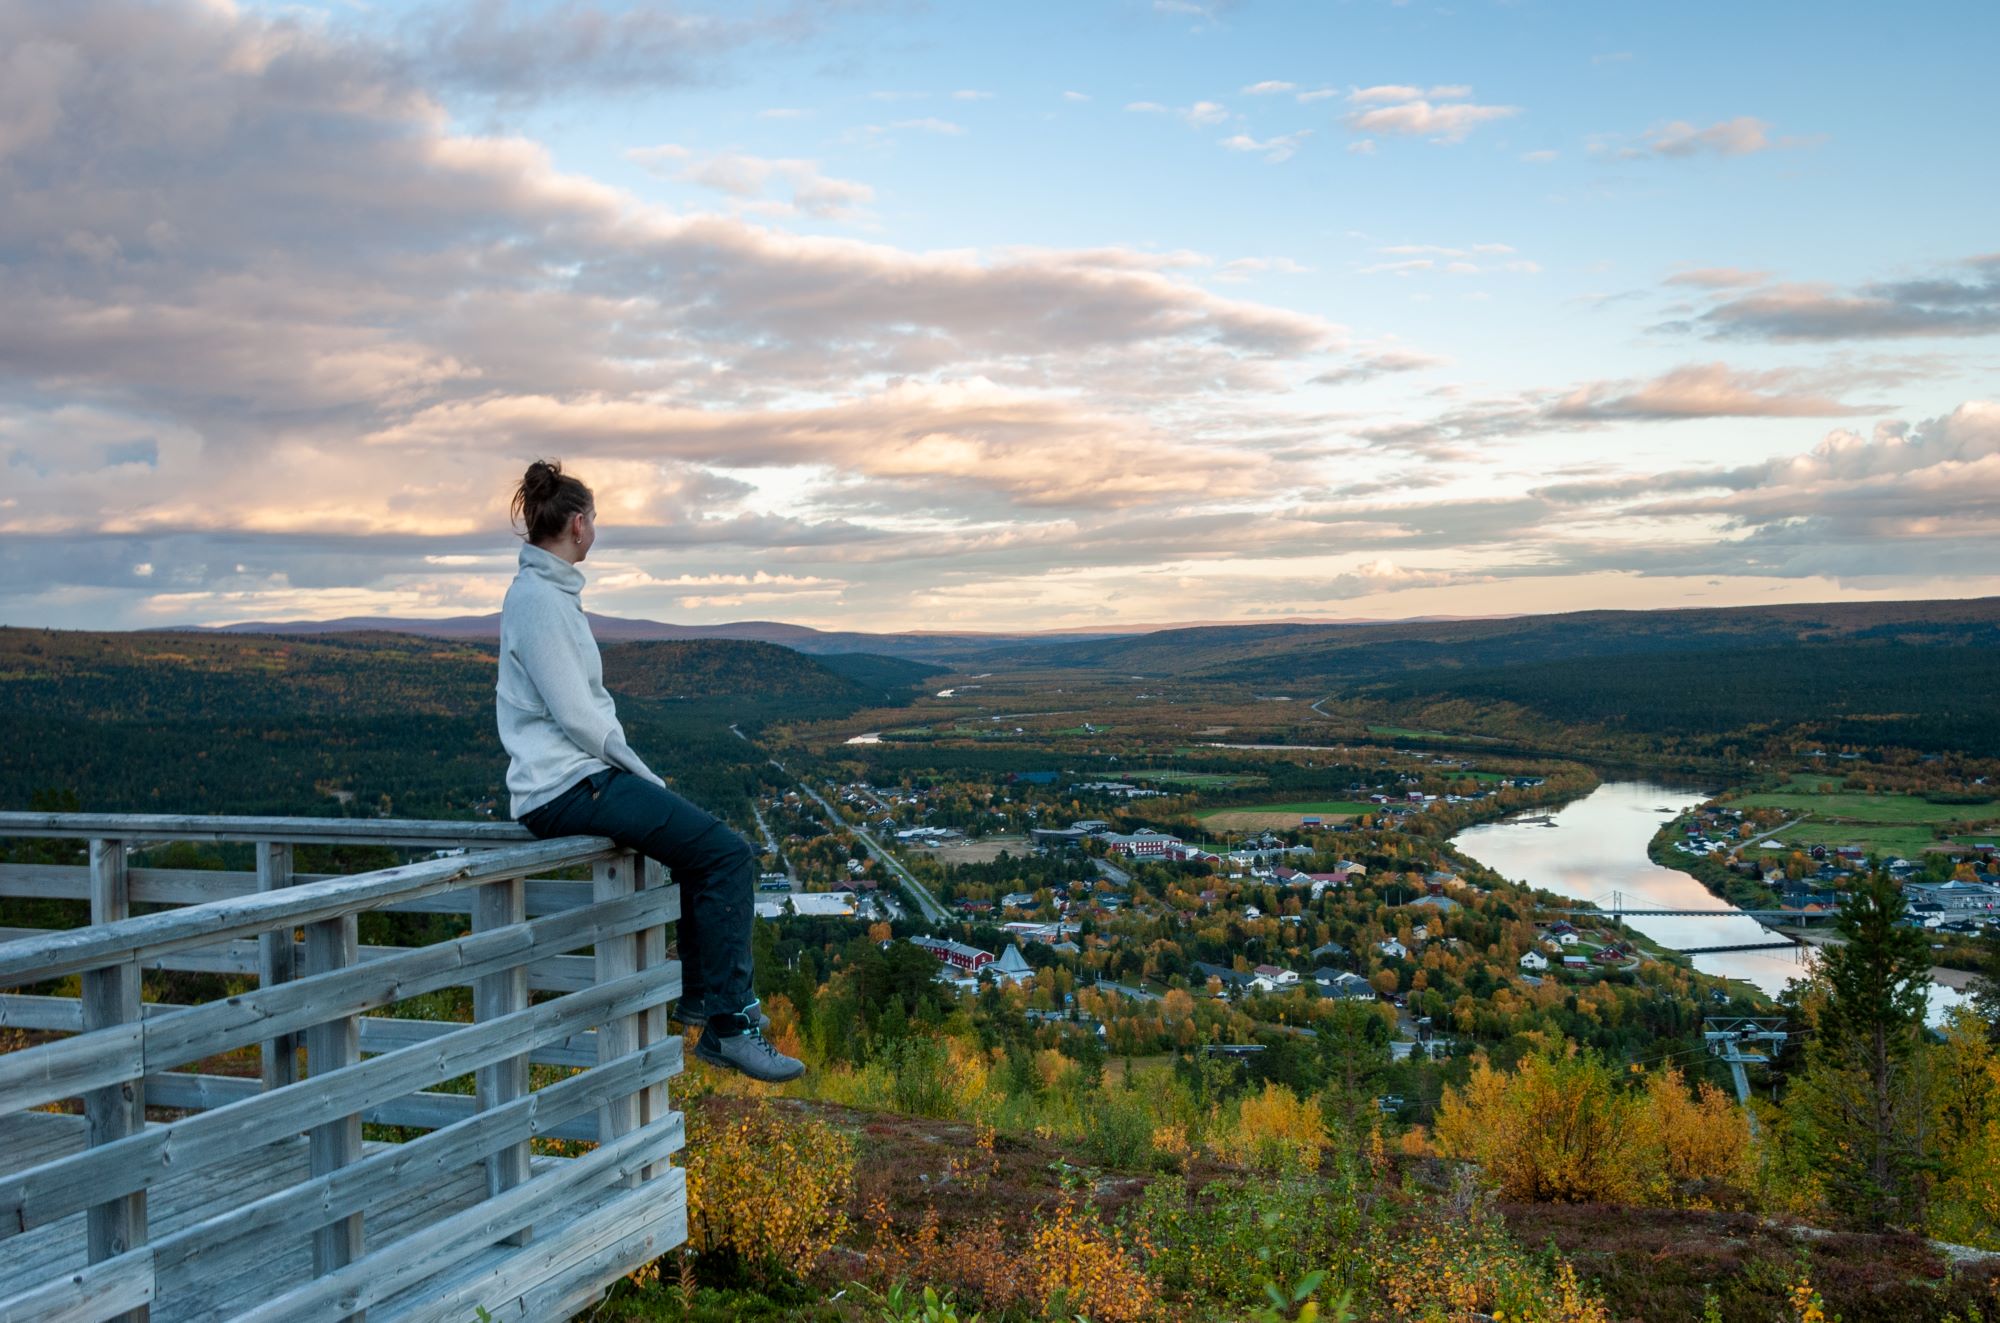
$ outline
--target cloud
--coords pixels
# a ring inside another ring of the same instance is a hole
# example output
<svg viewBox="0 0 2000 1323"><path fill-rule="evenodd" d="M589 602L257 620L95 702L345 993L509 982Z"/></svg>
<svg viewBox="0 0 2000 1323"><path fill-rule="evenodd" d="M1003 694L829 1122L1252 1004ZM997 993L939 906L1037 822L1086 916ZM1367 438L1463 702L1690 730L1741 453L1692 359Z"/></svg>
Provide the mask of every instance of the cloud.
<svg viewBox="0 0 2000 1323"><path fill-rule="evenodd" d="M1469 86L1436 86L1427 90L1405 85L1381 85L1353 90L1346 99L1359 108L1344 117L1344 122L1354 133L1428 137L1442 144L1462 141L1478 125L1520 114L1519 107L1471 104Z"/></svg>
<svg viewBox="0 0 2000 1323"><path fill-rule="evenodd" d="M794 6L782 10L704 13L648 0L613 8L583 0L545 7L504 0L429 6L404 25L409 42L397 55L413 77L428 86L458 88L510 101L537 99L565 92L613 92L637 88L705 84L720 78L727 55L759 48L791 46L819 32L819 16L810 7Z"/></svg>
<svg viewBox="0 0 2000 1323"><path fill-rule="evenodd" d="M1734 370L1722 362L1684 366L1643 382L1599 381L1578 386L1545 409L1544 416L1553 420L1655 420L1728 417L1824 417L1880 411L1883 406L1842 402L1801 384L1800 373L1783 369L1759 372Z"/></svg>
<svg viewBox="0 0 2000 1323"><path fill-rule="evenodd" d="M1441 460L1471 460L1492 442L1599 427L1616 422L1667 422L1722 418L1836 417L1881 411L1888 406L1838 399L1837 388L1862 379L1881 385L1901 378L1894 370L1858 371L1848 366L1817 373L1798 369L1742 370L1720 363L1682 365L1652 378L1584 381L1560 392L1534 392L1464 405L1422 422L1398 421L1356 428L1355 435L1373 447Z"/></svg>
<svg viewBox="0 0 2000 1323"><path fill-rule="evenodd" d="M1281 94L1295 90L1296 84L1289 82L1274 80L1266 80L1246 85L1240 89L1241 94L1257 96Z"/></svg>
<svg viewBox="0 0 2000 1323"><path fill-rule="evenodd" d="M1346 147L1346 151L1351 154L1362 155L1374 155L1378 147L1372 139L1363 138L1351 141Z"/></svg>
<svg viewBox="0 0 2000 1323"><path fill-rule="evenodd" d="M1314 384L1331 385L1357 384L1387 375L1427 370L1448 364L1450 360L1441 356L1411 350L1389 349L1367 354L1346 365L1315 376L1312 380Z"/></svg>
<svg viewBox="0 0 2000 1323"><path fill-rule="evenodd" d="M1323 87L1316 89L1301 91L1296 95L1295 100L1301 104L1309 104L1339 96L1338 88Z"/></svg>
<svg viewBox="0 0 2000 1323"><path fill-rule="evenodd" d="M1548 163L1558 159L1559 152L1544 149L1523 153L1520 158L1524 162L1540 164Z"/></svg>
<svg viewBox="0 0 2000 1323"><path fill-rule="evenodd" d="M1818 284L1769 284L1721 299L1689 320L1662 329L1702 331L1715 338L1800 342L1898 338L1980 336L2000 332L2000 257L1986 256L1965 259L1947 272L1915 279L1875 282L1845 291Z"/></svg>
<svg viewBox="0 0 2000 1323"><path fill-rule="evenodd" d="M980 380L945 386L900 385L861 399L816 409L727 411L632 399L507 396L435 406L364 439L364 445L403 452L434 447L453 449L483 437L525 454L581 448L600 456L621 455L741 468L826 465L878 482L910 484L934 495L952 485L976 485L1027 506L1128 505L1172 495L1244 494L1256 489L1258 465L1242 453L1175 443L1119 418L1082 409L1059 398L1021 394Z"/></svg>
<svg viewBox="0 0 2000 1323"><path fill-rule="evenodd" d="M1219 103L1208 101L1198 101L1181 112L1182 117L1192 126L1211 126L1228 120L1229 113L1225 107Z"/></svg>
<svg viewBox="0 0 2000 1323"><path fill-rule="evenodd" d="M1256 275L1271 273L1294 275L1310 273L1310 268L1292 259L1283 257L1266 258L1237 258L1224 263L1215 276L1216 282L1237 283Z"/></svg>
<svg viewBox="0 0 2000 1323"><path fill-rule="evenodd" d="M1092 98L1089 94L1072 90L1066 90L1061 95L1063 100L1073 103L1089 102Z"/></svg>
<svg viewBox="0 0 2000 1323"><path fill-rule="evenodd" d="M1684 121L1674 121L1647 132L1640 145L1621 148L1616 153L1623 160L1649 157L1686 158L1702 155L1733 157L1804 145L1805 140L1798 138L1772 139L1769 135L1770 123L1753 117L1742 116L1703 127Z"/></svg>
<svg viewBox="0 0 2000 1323"><path fill-rule="evenodd" d="M1724 289L1758 285L1766 280L1768 272L1728 267L1710 267L1682 270L1666 280L1667 285L1690 286L1703 289Z"/></svg>
<svg viewBox="0 0 2000 1323"><path fill-rule="evenodd" d="M921 117L906 120L896 121L889 126L894 129L915 130L945 136L960 136L966 131L957 123L936 117Z"/></svg>
<svg viewBox="0 0 2000 1323"><path fill-rule="evenodd" d="M674 590L631 575L822 574L834 563L895 564L843 598L894 619L910 593L964 571L940 547L1045 566L1161 552L1145 537L1099 540L1094 529L1123 509L1154 524L1210 498L1250 502L1296 486L1301 462L1257 449L1270 434L1315 428L1284 413L1284 393L1347 339L1326 319L1204 289L1205 256L1136 249L935 251L791 232L772 221L866 206L865 187L807 160L655 145L637 159L742 204L734 215L678 213L556 164L532 139L462 130L411 73L404 53L287 17L196 2L0 6L0 52L35 51L36 79L0 80L7 111L0 187L0 610L9 618L101 624L231 616L492 610L509 571L504 497L529 452L561 454L594 482L620 587L598 609L674 610Z"/></svg>
<svg viewBox="0 0 2000 1323"><path fill-rule="evenodd" d="M1662 523L1704 521L1723 532L1723 540L1663 547L1631 566L1643 573L1710 573L1780 577L1829 577L1852 583L1960 574L2000 532L2000 402L1976 400L1914 426L1900 422L1881 423L1867 436L1843 429L1830 432L1810 451L1734 468L1684 470L1615 481L1551 486L1538 495L1555 503L1617 509L1621 517Z"/></svg>
<svg viewBox="0 0 2000 1323"><path fill-rule="evenodd" d="M1280 163L1291 158L1305 138L1310 136L1310 130L1302 130L1291 134L1275 136L1264 140L1259 140L1245 134L1238 134L1221 141L1221 145L1230 151L1261 154L1267 162Z"/></svg>
<svg viewBox="0 0 2000 1323"><path fill-rule="evenodd" d="M745 153L725 151L698 157L684 147L668 144L630 150L626 156L662 177L693 183L754 204L757 209L780 214L801 213L824 219L851 219L875 199L873 189L866 184L825 175L817 162L803 159L765 158ZM775 182L790 192L790 203L765 201L766 188Z"/></svg>

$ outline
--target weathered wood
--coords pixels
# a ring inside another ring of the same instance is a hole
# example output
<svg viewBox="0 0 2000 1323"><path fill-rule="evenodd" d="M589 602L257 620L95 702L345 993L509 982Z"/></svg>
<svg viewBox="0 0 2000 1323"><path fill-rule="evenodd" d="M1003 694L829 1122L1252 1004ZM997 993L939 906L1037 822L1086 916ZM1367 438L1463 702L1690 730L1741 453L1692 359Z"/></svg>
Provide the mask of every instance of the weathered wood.
<svg viewBox="0 0 2000 1323"><path fill-rule="evenodd" d="M290 828L261 819L232 819L258 847L259 874L128 867L145 839L220 839L213 820L117 815L129 832L94 823L102 838L126 841L116 860L100 850L93 870L36 865L0 872L0 893L97 894L99 924L0 945L0 988L78 972L100 1011L60 998L0 994L0 1024L77 1034L0 1056L0 1167L0 1268L0 1320L92 1319L149 1307L158 1323L240 1317L464 1320L481 1304L496 1318L549 1321L587 1307L611 1280L685 1239L685 1185L667 1158L683 1142L681 1117L667 1109L666 1081L681 1068L681 1041L665 1031L665 1007L679 992L680 966L664 960L664 925L678 916L678 895L652 869L612 885L525 878L530 872L612 857L600 838L508 844L349 878L303 878L290 867ZM354 914L386 906L472 915L471 936L412 950L359 948ZM138 972L157 963L256 972L258 989L192 1008L141 1004ZM114 1088L118 1095L195 1114L109 1138L84 1119L8 1109ZM173 1070L215 1054L301 1032L309 1038L305 1080L289 1083ZM472 988L476 1023L466 1026L360 1015L456 983ZM86 1245L90 1210L135 1199L153 1234L91 1266L84 1259L119 1246ZM599 1148L582 1160L531 1157L530 1138L595 1138ZM399 1146L360 1143L361 1118L431 1131ZM412 840L437 824L366 824L362 832L299 839ZM189 906L176 913L115 918L113 877L124 899ZM531 1060L580 1070L535 1092L527 1089ZM425 1091L435 1081L470 1077L478 1096ZM532 1006L531 988L576 989ZM75 832L81 820L39 817Z"/></svg>
<svg viewBox="0 0 2000 1323"><path fill-rule="evenodd" d="M637 854L622 853L593 865L593 892L599 904L628 899L638 893ZM598 942L595 947L596 977L599 983L608 983L639 973L638 946L634 936L620 936ZM601 1062L616 1059L640 1048L640 1024L636 1018L620 1018L604 1022L598 1029L598 1046ZM600 1112L598 1129L609 1140L625 1134L640 1126L640 1101L635 1095L610 1100Z"/></svg>
<svg viewBox="0 0 2000 1323"><path fill-rule="evenodd" d="M480 978L473 986L474 1022L491 1020L524 1009L528 1004L527 970L517 967ZM521 879L509 879L484 885L476 892L472 917L474 932L497 930L526 920L525 892ZM481 1069L475 1079L477 1103L480 1110L492 1109L529 1092L529 1057L524 1053ZM525 1182L529 1177L529 1150L525 1140L488 1155L485 1160L488 1196L494 1196ZM533 1228L525 1227L509 1236L509 1244L527 1244Z"/></svg>
<svg viewBox="0 0 2000 1323"><path fill-rule="evenodd" d="M314 1083L336 1083L344 1069L360 1063L359 1032L354 1014L348 1014L307 1027L304 1033L307 1067ZM357 964L357 917L348 913L305 926L306 975L336 974ZM361 1116L358 1108L308 1129L310 1172L315 1177L328 1175L361 1157ZM315 1272L324 1277L353 1262L363 1254L363 1216L358 1211L315 1231L313 1239ZM331 1097L338 1089L313 1090Z"/></svg>
<svg viewBox="0 0 2000 1323"><path fill-rule="evenodd" d="M360 1022L362 1052L366 1055L374 1055L442 1037L463 1027L457 1022L424 1021L366 1015ZM584 1031L560 1042L538 1048L529 1055L533 1064L586 1069L598 1063L595 1031ZM0 1027L9 1024L5 999L0 997Z"/></svg>
<svg viewBox="0 0 2000 1323"><path fill-rule="evenodd" d="M655 970L667 965L665 925L658 925L641 930L635 936L638 966L642 970ZM639 1037L642 1045L650 1045L679 1037L671 1031L666 1005L662 1004L646 1011L639 1018ZM663 1080L638 1094L640 1125L647 1125L666 1116L670 1109L667 1084ZM663 867L650 857L634 855L638 869L637 884L641 890L663 888L669 885ZM666 1164L645 1171L643 1179L650 1181L665 1173Z"/></svg>
<svg viewBox="0 0 2000 1323"><path fill-rule="evenodd" d="M357 1210L379 1206L398 1193L423 1190L501 1146L525 1137L548 1137L571 1122L595 1120L589 1114L604 1096L677 1073L682 1065L678 1044L664 1044L587 1074L576 1076L482 1114L469 1115L453 1126L399 1145L384 1145L337 1173L291 1186L162 1236L151 1247L165 1289L175 1288L186 1275L198 1272L207 1247L227 1241L264 1238Z"/></svg>
<svg viewBox="0 0 2000 1323"><path fill-rule="evenodd" d="M189 840L217 842L270 840L294 843L354 842L437 847L503 845L534 840L528 829L511 822L401 820L213 815L97 814L0 811L0 837L94 837L152 841Z"/></svg>
<svg viewBox="0 0 2000 1323"><path fill-rule="evenodd" d="M259 975L263 967L262 947L258 941L238 940L207 947L189 948L139 963L142 969L232 975ZM590 986L595 980L595 963L588 957L553 956L527 966L530 990L568 992ZM366 945L357 948L361 963L404 955L412 948ZM32 938L63 930L0 928L0 941ZM295 953L302 949L295 943Z"/></svg>
<svg viewBox="0 0 2000 1323"><path fill-rule="evenodd" d="M126 963L85 971L82 980L82 1009L85 1032L141 1022L141 981L136 964ZM144 1190L119 1193L89 1206L87 1213L87 1259L93 1264L112 1259L147 1241L147 1210ZM87 1143L93 1148L112 1145L142 1131L146 1123L143 1079L128 1079L84 1092ZM130 917L130 903L127 850L124 841L95 839L90 842L92 924L112 924ZM127 1323L144 1323L148 1310L143 1303L114 1315Z"/></svg>
<svg viewBox="0 0 2000 1323"><path fill-rule="evenodd" d="M356 1313L442 1270L536 1219L538 1205L553 1206L610 1183L626 1180L669 1154L679 1139L676 1126L662 1126L634 1131L452 1217L379 1249L351 1264L241 1314L234 1323L284 1323L329 1312Z"/></svg>
<svg viewBox="0 0 2000 1323"><path fill-rule="evenodd" d="M108 1318L145 1318L148 1305L154 1298L155 1279L150 1256L143 1251L86 1267L59 1279L0 1298L0 1323L99 1323Z"/></svg>
<svg viewBox="0 0 2000 1323"><path fill-rule="evenodd" d="M0 994L0 1027L25 1030L82 1033L84 1027L81 1001L77 998L18 994ZM142 1002L141 1016L151 1016L187 1009L183 1004ZM587 1065L596 1058L592 1055L590 1059L549 1063Z"/></svg>
<svg viewBox="0 0 2000 1323"><path fill-rule="evenodd" d="M29 942L0 944L0 987L38 981L133 959L145 960L185 948L209 945L226 938L248 936L287 925L302 925L398 901L556 866L588 862L610 855L615 848L601 838L574 837L422 862L265 893L228 899L56 934Z"/></svg>
<svg viewBox="0 0 2000 1323"><path fill-rule="evenodd" d="M243 871L133 867L129 869L131 897L134 903L189 905L254 894L259 890L257 874ZM0 864L0 897L88 900L90 871L84 865ZM526 882L527 913L532 917L590 903L592 887L588 882L529 877ZM473 901L465 892L447 892L375 907L390 912L470 914ZM347 874L295 873L292 880L299 884L335 880Z"/></svg>
<svg viewBox="0 0 2000 1323"><path fill-rule="evenodd" d="M267 988L292 980L296 971L296 950L289 927L259 934L260 985ZM294 1083L298 1078L298 1036L283 1032L261 1043L260 1068L264 1088L271 1089ZM256 846L256 886L260 892L278 891L293 884L293 850L289 844L261 840Z"/></svg>
<svg viewBox="0 0 2000 1323"><path fill-rule="evenodd" d="M413 950L348 969L310 977L135 1024L0 1055L0 1110L25 1108L140 1077L257 1042L275 1033L297 1031L331 1016L358 1013L587 944L671 919L678 914L678 888L639 894L618 903L559 913L520 925Z"/></svg>
<svg viewBox="0 0 2000 1323"><path fill-rule="evenodd" d="M633 976L480 1025L467 1026L444 1039L372 1058L325 1076L170 1123L150 1126L139 1135L52 1163L0 1177L0 1238L43 1224L97 1201L157 1184L173 1169L189 1168L305 1128L329 1116L357 1114L440 1080L467 1073L539 1043L563 1038L581 1027L632 1014L679 995L679 979L664 971Z"/></svg>
<svg viewBox="0 0 2000 1323"><path fill-rule="evenodd" d="M264 1091L258 1081L235 1077L177 1072L146 1077L148 1106L193 1111L212 1110L246 1100ZM431 1130L447 1127L477 1114L476 1099L460 1094L420 1091L363 1109L363 1123ZM595 1142L600 1138L594 1114L538 1133L533 1137Z"/></svg>
<svg viewBox="0 0 2000 1323"><path fill-rule="evenodd" d="M496 1320L537 1323L565 1317L601 1291L603 1286L686 1240L686 1201L683 1174L676 1172L637 1191L611 1191L544 1242L507 1254L493 1251L430 1284L428 1290L390 1301L377 1317L384 1323L459 1323L482 1307Z"/></svg>

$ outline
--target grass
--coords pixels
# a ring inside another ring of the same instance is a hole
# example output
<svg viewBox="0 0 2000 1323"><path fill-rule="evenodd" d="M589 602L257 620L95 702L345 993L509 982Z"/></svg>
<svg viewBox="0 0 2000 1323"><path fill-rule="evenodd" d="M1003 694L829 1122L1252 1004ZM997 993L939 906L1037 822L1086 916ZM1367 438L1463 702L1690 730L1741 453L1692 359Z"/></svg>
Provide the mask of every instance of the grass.
<svg viewBox="0 0 2000 1323"><path fill-rule="evenodd" d="M1757 840L1774 839L1786 843L1780 851L1763 851L1764 854L1788 853L1790 849L1823 844L1828 847L1856 846L1873 853L1914 857L1934 839L1931 829L1920 825L1893 825L1879 824L1851 825L1808 820Z"/></svg>
<svg viewBox="0 0 2000 1323"><path fill-rule="evenodd" d="M1263 783L1268 778L1256 775L1229 774L1164 770L1123 771L1122 778L1131 781L1148 781L1171 785L1183 785L1196 789L1232 788Z"/></svg>
<svg viewBox="0 0 2000 1323"><path fill-rule="evenodd" d="M1342 815L1357 815L1378 812L1383 806L1371 803L1347 801L1315 801L1231 806L1207 811L1197 816L1201 821L1226 813L1264 813Z"/></svg>
<svg viewBox="0 0 2000 1323"><path fill-rule="evenodd" d="M1913 795L1876 795L1857 793L1807 794L1781 792L1766 792L1728 801L1731 807L1759 807L1811 813L1820 819L1842 819L1859 823L1892 824L1935 823L1983 819L2000 815L2000 805L1936 804Z"/></svg>

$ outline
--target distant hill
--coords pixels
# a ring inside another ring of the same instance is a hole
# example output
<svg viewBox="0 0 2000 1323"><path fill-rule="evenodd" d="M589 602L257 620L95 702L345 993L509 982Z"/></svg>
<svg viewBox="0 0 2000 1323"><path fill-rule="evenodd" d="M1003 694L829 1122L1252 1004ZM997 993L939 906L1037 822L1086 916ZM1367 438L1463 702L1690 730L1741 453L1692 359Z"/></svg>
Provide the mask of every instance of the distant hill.
<svg viewBox="0 0 2000 1323"><path fill-rule="evenodd" d="M769 700L781 695L790 702L816 702L853 707L906 700L913 685L944 668L933 665L866 654L828 654L816 658L775 643L741 640L619 642L603 648L606 687L622 695L678 701L747 697Z"/></svg>
<svg viewBox="0 0 2000 1323"><path fill-rule="evenodd" d="M864 653L920 660L949 660L985 650L1022 648L1086 638L1112 637L1109 632L1035 634L926 632L898 633L832 632L779 622L747 621L716 625L687 625L586 613L596 638L602 643L646 641L741 640L772 643L813 655ZM439 618L349 617L320 621L252 621L219 626L186 627L187 632L274 635L302 637L390 632L428 637L473 640L498 640L500 615L496 614Z"/></svg>
<svg viewBox="0 0 2000 1323"><path fill-rule="evenodd" d="M1957 601L1839 603L1649 611L1600 611L1491 619L1376 624L1233 626L1171 630L1138 637L1062 643L1015 658L1023 665L1090 668L1290 687L1326 686L1411 672L1480 668L1581 658L1847 642L1992 647L2000 644L2000 597Z"/></svg>
<svg viewBox="0 0 2000 1323"><path fill-rule="evenodd" d="M25 808L39 794L74 792L84 809L304 814L374 810L386 795L397 814L451 816L495 808L503 814L505 758L494 725L495 650L491 642L365 632L306 637L190 631L117 633L0 628L0 807ZM904 700L932 668L893 658L846 656L837 669L768 642L704 641L611 644L604 649L607 680L635 749L695 798L722 810L738 806L756 784L761 753L728 730L778 720L829 717Z"/></svg>

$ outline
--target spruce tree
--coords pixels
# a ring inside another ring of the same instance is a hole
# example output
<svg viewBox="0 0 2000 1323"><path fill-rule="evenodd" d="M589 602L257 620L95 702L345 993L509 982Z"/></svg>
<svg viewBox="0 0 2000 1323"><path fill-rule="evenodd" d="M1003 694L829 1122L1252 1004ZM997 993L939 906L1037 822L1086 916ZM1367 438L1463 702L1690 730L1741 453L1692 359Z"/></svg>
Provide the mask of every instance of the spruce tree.
<svg viewBox="0 0 2000 1323"><path fill-rule="evenodd" d="M1825 991L1808 1046L1806 1072L1795 1084L1786 1106L1804 1150L1823 1183L1829 1206L1870 1230L1922 1226L1931 1148L1923 1086L1923 1025L1928 1003L1930 952L1923 931L1904 923L1905 901L1894 881L1879 872L1858 885L1841 908L1835 925L1842 942L1824 947L1816 978Z"/></svg>

